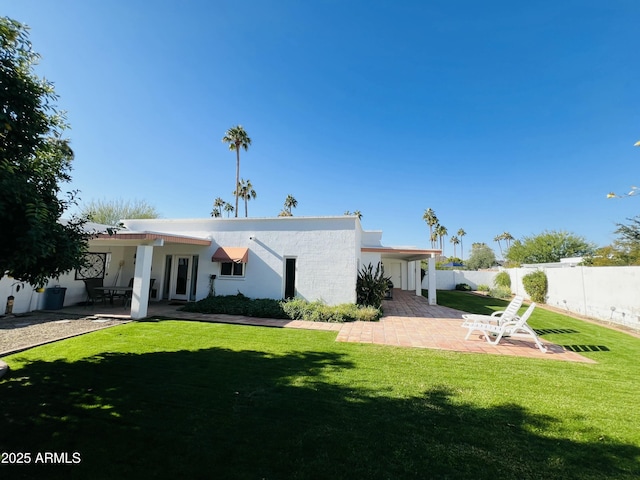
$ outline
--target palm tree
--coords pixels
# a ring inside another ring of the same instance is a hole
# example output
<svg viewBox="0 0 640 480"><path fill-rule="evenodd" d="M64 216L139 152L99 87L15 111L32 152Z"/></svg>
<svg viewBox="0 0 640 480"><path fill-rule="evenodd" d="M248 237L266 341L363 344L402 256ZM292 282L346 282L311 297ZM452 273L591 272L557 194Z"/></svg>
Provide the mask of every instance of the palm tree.
<svg viewBox="0 0 640 480"><path fill-rule="evenodd" d="M502 235L502 239L505 241L507 250L510 248L511 244L511 243L514 239L514 238L510 233L505 231Z"/></svg>
<svg viewBox="0 0 640 480"><path fill-rule="evenodd" d="M241 180L236 191L232 193L238 197L243 198L245 207L245 217L248 217L248 200L257 198L257 194L253 188L250 180L248 178L247 180L241 179ZM237 209L236 211L236 218L237 216Z"/></svg>
<svg viewBox="0 0 640 480"><path fill-rule="evenodd" d="M288 195L285 200L284 205L284 211L288 212L288 216L292 216L292 208L296 208L298 203L296 199L291 195Z"/></svg>
<svg viewBox="0 0 640 480"><path fill-rule="evenodd" d="M211 216L216 218L221 217L222 213L221 212L221 207L223 207L226 202L220 197L218 197L214 200L213 209L211 213Z"/></svg>
<svg viewBox="0 0 640 480"><path fill-rule="evenodd" d="M430 240L432 248L435 248L435 246L438 240L438 236L436 232L431 232L430 235Z"/></svg>
<svg viewBox="0 0 640 480"><path fill-rule="evenodd" d="M362 214L359 210L355 210L354 212L351 212L347 210L347 211L344 212L344 215L349 216L357 216L359 220L361 220L363 215Z"/></svg>
<svg viewBox="0 0 640 480"><path fill-rule="evenodd" d="M227 202L226 201L223 207L224 211L227 212L227 218L229 218L230 214L230 213L234 211L234 206Z"/></svg>
<svg viewBox="0 0 640 480"><path fill-rule="evenodd" d="M236 151L236 180L235 185L239 186L240 156L240 149L244 148L246 151L251 143L251 140L241 125L238 125L227 130L222 140L223 143L229 143L229 150ZM236 187L235 198L235 217L238 217L238 202L239 192Z"/></svg>
<svg viewBox="0 0 640 480"><path fill-rule="evenodd" d="M438 225L434 228L436 233L439 238L440 244L440 248L442 251L442 255L444 255L444 238L448 233L447 228L442 225Z"/></svg>
<svg viewBox="0 0 640 480"><path fill-rule="evenodd" d="M460 242L459 238L455 235L450 238L450 242L453 244L454 248L454 257L456 257L456 247Z"/></svg>
<svg viewBox="0 0 640 480"><path fill-rule="evenodd" d="M500 251L501 256L503 259L503 254L502 247L500 241L504 239L503 234L501 234L494 237L494 241L498 243Z"/></svg>
<svg viewBox="0 0 640 480"><path fill-rule="evenodd" d="M461 248L461 260L464 261L464 255L463 246L462 237L466 235L466 232L461 228L460 228L457 233L458 236L460 240Z"/></svg>
<svg viewBox="0 0 640 480"><path fill-rule="evenodd" d="M425 210L422 218L428 224L430 233L430 239L432 248L435 248L435 242L433 238L433 227L438 224L438 219L434 211L430 208Z"/></svg>

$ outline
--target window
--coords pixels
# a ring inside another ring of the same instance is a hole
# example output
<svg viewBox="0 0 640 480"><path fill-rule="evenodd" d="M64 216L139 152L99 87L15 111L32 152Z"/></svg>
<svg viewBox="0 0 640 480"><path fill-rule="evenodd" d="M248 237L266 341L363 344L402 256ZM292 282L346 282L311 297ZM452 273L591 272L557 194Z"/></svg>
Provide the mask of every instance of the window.
<svg viewBox="0 0 640 480"><path fill-rule="evenodd" d="M227 276L244 277L245 263L228 262L221 262L221 270L220 272L221 276Z"/></svg>
<svg viewBox="0 0 640 480"><path fill-rule="evenodd" d="M91 279L95 278L104 279L108 266L110 254L104 253L86 253L84 256L84 266L76 270L75 275L75 280Z"/></svg>

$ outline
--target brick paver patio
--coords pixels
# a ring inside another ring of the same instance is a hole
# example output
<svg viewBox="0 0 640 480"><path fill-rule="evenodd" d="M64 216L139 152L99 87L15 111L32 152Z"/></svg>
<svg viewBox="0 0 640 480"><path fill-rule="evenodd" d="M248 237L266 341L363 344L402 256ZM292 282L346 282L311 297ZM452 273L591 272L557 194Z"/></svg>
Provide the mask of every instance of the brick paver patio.
<svg viewBox="0 0 640 480"><path fill-rule="evenodd" d="M505 338L497 345L488 344L481 335L474 335L468 340L464 340L467 330L461 327L464 312L437 305L431 306L426 299L411 292L394 289L393 299L383 301L384 315L379 322L351 322L342 324L302 321L267 319L231 315L190 313L178 310L178 306L161 303L150 303L148 313L149 317L153 317L258 326L333 331L337 332L336 341L366 343L403 347L426 348L471 353L480 353L590 363L596 362L577 353L566 350L562 347L545 342L549 352L543 353L528 339ZM61 314L68 313L70 318L110 318L120 320L128 320L128 311L120 307L109 308L97 307L72 307L57 311ZM0 357L18 349L30 348L39 344L59 339L52 332L49 338L17 345L0 352Z"/></svg>

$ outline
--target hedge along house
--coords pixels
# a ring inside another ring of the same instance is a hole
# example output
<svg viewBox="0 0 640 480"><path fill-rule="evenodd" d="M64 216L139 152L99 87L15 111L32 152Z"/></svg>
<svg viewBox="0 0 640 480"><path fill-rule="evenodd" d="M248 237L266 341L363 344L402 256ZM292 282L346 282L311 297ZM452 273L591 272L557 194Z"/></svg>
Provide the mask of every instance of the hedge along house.
<svg viewBox="0 0 640 480"><path fill-rule="evenodd" d="M105 286L126 285L133 278L133 290L131 298L131 318L146 317L148 301L196 301L211 295L230 295L241 293L252 298L271 298L276 299L298 297L311 301L320 300L330 305L356 302L356 277L363 266L382 262L395 287L421 294L420 260L429 258L429 274L434 280L428 284L435 286L435 257L440 250L425 250L409 247L386 247L381 244L382 231L363 231L359 219L354 216L321 217L232 218L123 220L124 228L112 234L102 232L90 241L89 255L90 265L83 272L73 272L52 283L67 288L65 305L71 305L87 299L83 280L87 278L102 278ZM429 296L431 304L436 302L435 289Z"/></svg>

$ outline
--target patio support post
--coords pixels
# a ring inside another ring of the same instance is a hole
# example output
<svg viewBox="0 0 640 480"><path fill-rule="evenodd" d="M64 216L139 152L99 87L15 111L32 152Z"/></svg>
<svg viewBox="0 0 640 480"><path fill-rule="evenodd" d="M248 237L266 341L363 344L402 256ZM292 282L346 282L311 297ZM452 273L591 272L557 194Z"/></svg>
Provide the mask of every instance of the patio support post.
<svg viewBox="0 0 640 480"><path fill-rule="evenodd" d="M435 266L436 260L434 253L428 258L428 303L431 305L437 305L436 290L436 270Z"/></svg>
<svg viewBox="0 0 640 480"><path fill-rule="evenodd" d="M422 294L422 288L421 267L421 262L418 260L414 262L415 272L415 292L416 296L421 296Z"/></svg>
<svg viewBox="0 0 640 480"><path fill-rule="evenodd" d="M134 279L132 296L131 301L131 319L137 319L144 318L147 316L150 284L150 280L153 252L153 246L147 245L138 245L136 253L135 275Z"/></svg>

